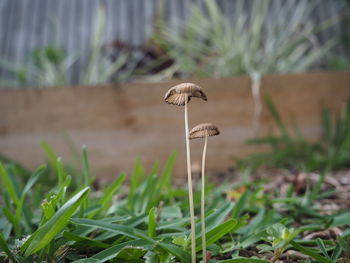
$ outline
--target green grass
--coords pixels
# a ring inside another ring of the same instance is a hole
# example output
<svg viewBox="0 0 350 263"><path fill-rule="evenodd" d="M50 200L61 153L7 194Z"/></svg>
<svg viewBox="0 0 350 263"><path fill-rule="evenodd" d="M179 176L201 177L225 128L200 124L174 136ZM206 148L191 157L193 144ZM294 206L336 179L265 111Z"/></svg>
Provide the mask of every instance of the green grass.
<svg viewBox="0 0 350 263"><path fill-rule="evenodd" d="M69 174L67 167L48 144L43 145L48 157L48 165L43 165L33 172L26 171L8 160L0 165L1 196L0 201L0 262L7 262L160 262L190 262L191 245L189 211L186 188L174 187L171 182L172 170L177 155L173 152L161 170L157 161L149 174L137 158L135 165L132 175L120 174L115 180L99 191L93 189L94 178L90 169L87 148L82 148L82 169L75 169L75 174ZM350 215L348 211L340 211L332 215L322 216L314 202L322 197L317 191L311 196L312 188L303 195L291 194L285 198L280 198L279 188L272 192L265 192L263 182L247 180L247 183L233 184L224 183L220 186L215 186L209 183L206 190L206 246L211 255L211 262L237 263L242 262L269 262L272 256L278 257L289 249L295 249L310 259L299 262L334 262L349 255ZM301 235L307 230L315 231L329 228L338 226L344 233L335 240L319 239L306 242L301 239ZM201 252L201 223L198 216L196 220L196 250ZM256 248L261 252L257 258L242 257L242 253L250 248ZM197 216L200 209L200 193L196 192L194 197ZM239 188L245 190L235 199L230 199L228 192L239 192ZM199 263L201 258L201 253L197 253Z"/></svg>
<svg viewBox="0 0 350 263"><path fill-rule="evenodd" d="M238 160L238 165L242 167L251 167L256 168L263 165L266 166L276 167L306 171L314 171L322 173L339 169L350 167L350 102L346 103L340 114L332 114L330 110L325 108L322 113L321 117L322 121L321 127L322 131L322 137L313 142L305 139L301 133L297 131L296 135L291 134L287 129L276 108L272 100L268 96L266 99L266 105L272 116L278 129L279 134L268 136L261 138L254 138L247 141L248 144L259 145L266 145L270 147L271 151L264 152L253 154L245 158Z"/></svg>

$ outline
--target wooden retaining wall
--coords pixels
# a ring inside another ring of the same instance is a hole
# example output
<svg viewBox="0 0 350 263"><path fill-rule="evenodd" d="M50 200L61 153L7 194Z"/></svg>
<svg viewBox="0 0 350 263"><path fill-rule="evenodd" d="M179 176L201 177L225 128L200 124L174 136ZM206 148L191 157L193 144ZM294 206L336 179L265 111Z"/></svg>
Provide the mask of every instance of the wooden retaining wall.
<svg viewBox="0 0 350 263"><path fill-rule="evenodd" d="M182 81L175 80L170 82L156 83L139 83L85 87L60 87L52 89L0 91L0 154L19 161L29 168L33 168L45 160L44 154L39 146L39 141L44 140L49 142L64 160L72 160L72 153L64 134L67 134L77 147L88 145L92 168L97 177L110 178L123 171L131 172L135 157L140 156L149 170L153 161L159 159L162 165L173 148L178 151L178 159L174 173L181 178L185 173L183 107L173 106L164 103L163 97L168 88ZM252 126L253 108L250 86L250 80L247 76L221 79L206 79L190 80L202 86L208 97L208 102L193 99L189 106L190 127L203 122L212 122L220 128L221 136L209 138L207 167L212 171L221 171L233 164L232 155L242 156L257 150L252 146L245 145L244 141L253 136ZM291 75L274 75L264 77L262 83L263 96L270 95L287 123L291 125L293 119L297 121L298 126L308 139L316 139L320 134L320 112L323 107L328 107L338 113L350 96L350 72L339 73L314 73ZM271 116L263 110L261 135L276 131ZM202 141L196 140L192 142L192 158L195 164L201 160Z"/></svg>

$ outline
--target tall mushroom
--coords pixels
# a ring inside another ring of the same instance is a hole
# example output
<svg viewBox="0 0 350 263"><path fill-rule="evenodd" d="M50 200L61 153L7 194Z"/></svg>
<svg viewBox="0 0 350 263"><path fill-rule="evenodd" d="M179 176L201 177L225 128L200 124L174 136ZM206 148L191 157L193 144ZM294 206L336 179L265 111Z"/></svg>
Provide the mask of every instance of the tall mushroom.
<svg viewBox="0 0 350 263"><path fill-rule="evenodd" d="M191 220L191 234L192 256L192 263L196 263L196 255L195 232L194 205L193 200L193 193L192 180L191 169L190 148L188 134L189 134L188 123L188 112L187 105L192 97L199 98L207 101L207 98L205 94L199 86L192 83L183 83L170 88L167 92L164 99L167 103L180 106L185 106L185 112L184 110L185 118L185 138L186 142L187 164L188 183L189 195L190 216Z"/></svg>
<svg viewBox="0 0 350 263"><path fill-rule="evenodd" d="M203 123L205 124L200 124L196 126L190 131L189 135L189 139L204 138L205 138L202 160L202 165L201 188L201 226L202 244L203 262L207 262L206 259L206 235L205 237L206 232L205 225L205 192L205 162L207 146L207 140L209 136L215 136L220 134L219 129L214 125L210 123Z"/></svg>

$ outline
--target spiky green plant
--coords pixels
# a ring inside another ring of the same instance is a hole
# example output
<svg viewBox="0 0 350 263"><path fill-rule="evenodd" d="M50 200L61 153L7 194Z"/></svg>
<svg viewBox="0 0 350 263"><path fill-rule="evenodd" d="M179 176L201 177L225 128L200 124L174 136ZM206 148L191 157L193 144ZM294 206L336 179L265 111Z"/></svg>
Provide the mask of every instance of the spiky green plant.
<svg viewBox="0 0 350 263"><path fill-rule="evenodd" d="M42 48L37 48L32 51L29 57L28 62L24 65L17 65L14 63L9 62L3 59L0 60L0 66L11 74L10 78L0 80L0 87L10 88L12 87L16 88L25 87L32 87L37 86L42 87L63 86L68 84L67 72L77 60L77 56L70 56L62 49L57 47L57 45L49 45Z"/></svg>
<svg viewBox="0 0 350 263"><path fill-rule="evenodd" d="M278 1L279 8L270 9L272 2L268 0L264 1L254 0L248 11L244 6L245 1L241 0L235 1L234 10L232 18L221 11L216 1L205 0L205 10L200 9L196 4L192 5L189 19L180 22L179 30L167 27L163 28L162 34L156 39L174 61L173 65L162 73L159 77L169 78L177 74L184 78L193 76L200 77L225 77L246 74L250 76L252 81L252 92L255 104L255 114L253 122L255 130L259 130L259 120L262 108L260 96L261 77L269 73L282 73L301 72L316 66L320 61L325 59L328 51L337 43L337 39L331 38L324 43L320 43L317 38L317 34L336 22L338 18L333 18L317 25L311 18L311 14L317 3L316 1Z"/></svg>
<svg viewBox="0 0 350 263"><path fill-rule="evenodd" d="M90 53L86 67L83 71L81 76L80 83L88 85L95 84L101 84L113 81L121 82L130 79L137 64L140 58L140 57L134 54L130 54L125 52L121 52L113 63L104 53L103 50L105 43L104 38L106 27L106 14L104 6L99 6L95 19L94 27L91 38Z"/></svg>
<svg viewBox="0 0 350 263"><path fill-rule="evenodd" d="M82 58L82 53L77 51L75 54L68 54L61 46L56 28L53 44L41 48L37 48L32 51L29 57L28 62L23 65L18 65L0 58L0 67L9 73L10 77L5 79L0 79L0 88L46 87L59 86L64 86L70 84L75 84L70 81L69 74L73 64ZM141 60L141 55L129 52L121 51L114 61L107 57L104 51L105 43L104 38L106 26L106 13L104 7L100 6L97 10L90 41L90 48L86 66L82 70L77 78L78 84L90 85L107 83L112 81L117 82L127 81L133 76L136 65Z"/></svg>

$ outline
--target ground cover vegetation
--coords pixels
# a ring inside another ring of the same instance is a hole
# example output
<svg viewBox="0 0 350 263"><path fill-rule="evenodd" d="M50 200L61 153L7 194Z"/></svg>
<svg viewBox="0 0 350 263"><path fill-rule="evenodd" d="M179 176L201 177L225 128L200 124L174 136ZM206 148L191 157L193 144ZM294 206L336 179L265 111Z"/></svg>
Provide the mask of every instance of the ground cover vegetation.
<svg viewBox="0 0 350 263"><path fill-rule="evenodd" d="M267 145L272 150L265 152L254 154L242 159L237 159L239 166L254 169L261 166L277 167L301 171L327 173L327 172L350 167L350 102L345 103L339 115L335 114L325 107L321 114L321 128L322 136L316 140L310 141L305 138L298 128L296 122L294 131L288 130L281 117L271 98L266 97L266 106L270 113L278 129L278 135L271 135L261 138L254 138L247 141L248 144L257 145Z"/></svg>
<svg viewBox="0 0 350 263"><path fill-rule="evenodd" d="M34 172L27 171L13 163L3 163L0 167L1 186L0 249L0 259L4 262L190 262L191 241L189 228L190 222L187 189L180 187L174 187L171 183L171 172L175 161L176 153L171 154L163 169L159 169L159 162L155 163L151 171L146 173L139 159L135 161L134 172L129 176L128 191L125 189L127 174L121 174L108 186L98 190L94 188L94 179L90 172L86 149L83 149L82 169L73 176L69 175L63 161L50 150L49 164L41 166ZM207 257L209 262L268 262L280 260L284 262L348 262L350 253L348 239L350 235L350 218L348 198L350 183L349 177L342 174L332 180L325 180L320 174L316 174L310 179L291 179L287 176L279 180L271 177L263 179L252 178L248 181L232 183L227 182L218 186L208 182L205 189L206 207L205 213ZM196 217L196 251L201 251L201 221ZM194 191L194 202L196 214L200 209L200 191ZM197 253L198 262L202 254Z"/></svg>

